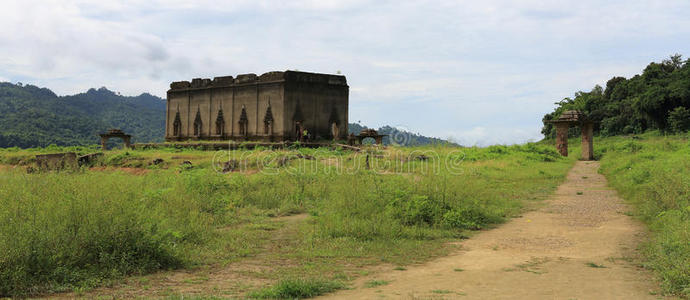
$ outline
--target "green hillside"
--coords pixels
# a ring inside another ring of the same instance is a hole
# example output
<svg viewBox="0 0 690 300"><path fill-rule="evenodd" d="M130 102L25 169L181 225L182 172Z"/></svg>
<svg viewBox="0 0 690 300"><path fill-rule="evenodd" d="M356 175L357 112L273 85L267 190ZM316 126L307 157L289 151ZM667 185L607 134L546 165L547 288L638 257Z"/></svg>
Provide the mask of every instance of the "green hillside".
<svg viewBox="0 0 690 300"><path fill-rule="evenodd" d="M134 142L162 141L165 121L165 103L163 99L146 93L135 97L121 96L105 88L91 89L85 93L69 96L58 96L49 89L33 86L8 83L0 83L0 147L40 147L52 144L61 145L82 145L99 143L98 133L111 128L119 128L133 135Z"/></svg>
<svg viewBox="0 0 690 300"><path fill-rule="evenodd" d="M556 104L556 109L551 113L545 115L543 120L548 121L557 118L565 110L578 110L596 122L595 133L604 136L612 136L624 134L638 134L650 130L659 130L666 133L673 132L686 132L690 127L690 60L683 60L681 55L677 54L660 63L652 62L643 71L641 75L636 75L629 79L622 77L612 77L603 88L597 84L590 92L576 92L573 98L566 98ZM546 123L541 131L549 139L555 136L555 130L551 124ZM571 136L578 135L578 128L571 128Z"/></svg>

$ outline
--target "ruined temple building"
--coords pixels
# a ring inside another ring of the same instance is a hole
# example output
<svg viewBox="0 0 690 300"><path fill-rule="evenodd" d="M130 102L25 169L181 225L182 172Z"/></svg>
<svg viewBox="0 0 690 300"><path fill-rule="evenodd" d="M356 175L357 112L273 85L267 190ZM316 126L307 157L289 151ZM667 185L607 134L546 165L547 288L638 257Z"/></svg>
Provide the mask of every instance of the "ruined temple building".
<svg viewBox="0 0 690 300"><path fill-rule="evenodd" d="M311 140L344 140L347 136L349 88L345 76L292 71L263 73L260 77L254 74L243 74L236 77L228 76L211 79L196 79L171 83L167 96L166 133L166 141L199 140L270 141L287 141L304 140L303 134L306 129Z"/></svg>

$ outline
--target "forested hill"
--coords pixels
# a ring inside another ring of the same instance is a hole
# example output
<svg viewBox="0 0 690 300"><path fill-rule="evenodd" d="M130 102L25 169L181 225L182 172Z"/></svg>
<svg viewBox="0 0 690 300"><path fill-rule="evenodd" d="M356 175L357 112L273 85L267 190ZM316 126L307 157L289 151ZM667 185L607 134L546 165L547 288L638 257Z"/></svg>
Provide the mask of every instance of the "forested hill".
<svg viewBox="0 0 690 300"><path fill-rule="evenodd" d="M165 101L158 97L145 93L135 97L121 96L105 88L91 89L85 93L69 96L58 96L49 89L34 86L8 83L0 83L0 147L29 147L46 146L51 144L62 145L77 145L96 144L100 142L98 134L110 128L119 128L133 135L133 142L162 141L164 135L165 113Z"/></svg>
<svg viewBox="0 0 690 300"><path fill-rule="evenodd" d="M119 128L133 136L133 142L162 142L164 137L165 111L165 100L161 98L145 93L135 97L122 96L104 88L89 90L85 93L69 96L58 96L49 89L34 86L0 82L0 147L44 147L51 144L62 145L84 145L101 143L97 134L112 128ZM388 145L391 138L398 144L409 145L421 145L433 143L441 143L445 141L397 130L389 126L384 126L378 131L391 135L383 140ZM357 124L349 124L351 131L358 133L363 127Z"/></svg>
<svg viewBox="0 0 690 300"><path fill-rule="evenodd" d="M597 122L595 126L595 134L606 136L639 133L649 130L659 130L663 132L684 132L690 129L690 60L683 61L681 55L676 54L660 63L652 62L645 68L641 74L628 79L621 77L614 77L609 80L604 88L598 85L589 92L576 92L573 98L566 98L556 103L557 107L554 112L545 115L543 119L545 121L557 118L565 110L579 110L591 119ZM555 137L555 130L551 124L545 124L542 131L546 138ZM577 128L571 128L571 135L578 135Z"/></svg>

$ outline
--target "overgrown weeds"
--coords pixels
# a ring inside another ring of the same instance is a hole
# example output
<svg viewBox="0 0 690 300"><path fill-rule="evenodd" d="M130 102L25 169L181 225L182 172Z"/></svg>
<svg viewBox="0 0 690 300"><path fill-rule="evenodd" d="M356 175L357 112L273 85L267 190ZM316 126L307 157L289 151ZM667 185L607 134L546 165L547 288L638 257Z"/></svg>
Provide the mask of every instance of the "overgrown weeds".
<svg viewBox="0 0 690 300"><path fill-rule="evenodd" d="M672 136L662 137L647 134L637 142L621 137L600 140L603 154L602 163L602 171L611 183L625 199L631 202L636 209L635 214L648 225L652 232L652 237L645 245L645 253L649 260L648 267L654 269L661 278L663 288L668 292L690 296L690 196L690 159L690 147L686 136Z"/></svg>
<svg viewBox="0 0 690 300"><path fill-rule="evenodd" d="M270 254L289 261L310 262L306 266L280 269L270 278L279 284L260 293L267 295L290 295L304 297L342 287L331 282L283 280L286 276L310 278L343 269L341 258L347 257L350 264L363 265L389 262L400 266L442 254L445 241L466 236L466 231L487 228L517 213L525 202L546 196L562 181L574 160L559 158L549 145L529 144L520 146L497 146L490 148L435 147L431 148L391 148L371 153L370 169L363 168L365 154L319 149L291 149L272 151L234 150L252 170L235 171L224 174L213 169L214 152L173 149L108 151L98 163L108 167L145 167L155 159L158 163L148 173L135 176L122 172L85 169L79 172L26 174L18 169L0 171L0 254L0 296L20 296L98 286L131 274L146 274L154 271L241 260L266 250L262 245L268 240L275 225L266 224L268 217L309 212L309 219L298 226L294 241ZM41 150L0 150L0 162L24 161ZM285 155L311 158L290 160L281 166L274 159ZM178 167L184 161L190 161L192 167ZM424 155L425 159L404 159Z"/></svg>

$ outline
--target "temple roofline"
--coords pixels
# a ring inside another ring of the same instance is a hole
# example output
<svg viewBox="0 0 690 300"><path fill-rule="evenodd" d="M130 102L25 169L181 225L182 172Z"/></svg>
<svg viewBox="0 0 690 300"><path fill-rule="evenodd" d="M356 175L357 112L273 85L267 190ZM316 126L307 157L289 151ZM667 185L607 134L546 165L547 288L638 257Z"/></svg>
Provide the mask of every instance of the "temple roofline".
<svg viewBox="0 0 690 300"><path fill-rule="evenodd" d="M271 71L258 76L254 73L237 75L237 77L229 76L214 77L213 80L206 78L196 78L191 81L177 81L171 83L169 92L191 91L217 88L246 86L251 85L268 84L284 82L303 82L342 86L347 86L346 76L340 75L327 74L293 71Z"/></svg>

